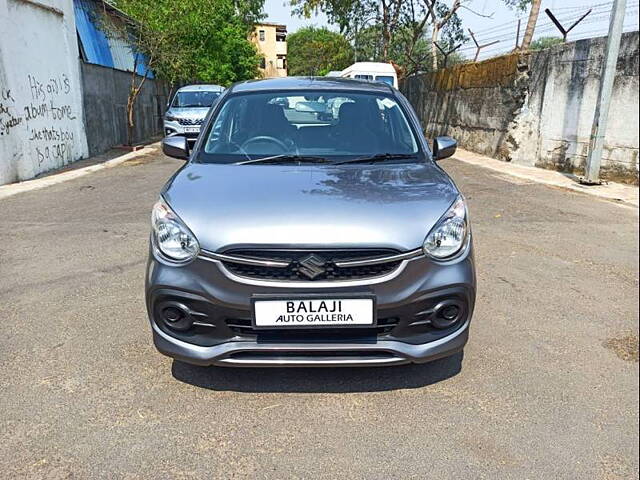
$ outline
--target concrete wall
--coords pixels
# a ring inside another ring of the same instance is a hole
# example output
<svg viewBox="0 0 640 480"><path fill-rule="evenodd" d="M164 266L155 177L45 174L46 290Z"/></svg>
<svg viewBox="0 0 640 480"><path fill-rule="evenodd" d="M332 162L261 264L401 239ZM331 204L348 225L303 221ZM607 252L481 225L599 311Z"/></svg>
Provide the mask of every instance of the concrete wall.
<svg viewBox="0 0 640 480"><path fill-rule="evenodd" d="M127 136L127 126L126 111L127 99L131 81L131 73L91 64L81 63L84 108L85 114L86 132L90 156L103 152L116 145L125 143ZM137 100L135 112L135 142L139 142L162 133L162 116L166 106L168 91L162 82L152 79L147 79Z"/></svg>
<svg viewBox="0 0 640 480"><path fill-rule="evenodd" d="M602 37L564 44L536 53L504 56L477 63L459 65L431 74L408 78L401 87L418 112L428 137L445 134L456 137L464 148L507 161L583 174L607 38ZM623 35L606 137L602 171L603 177L634 183L638 183L638 116L639 88L638 31Z"/></svg>
<svg viewBox="0 0 640 480"><path fill-rule="evenodd" d="M29 179L42 172L57 168L88 155L88 149L82 121L83 111L78 53L72 0L0 0L0 184Z"/></svg>

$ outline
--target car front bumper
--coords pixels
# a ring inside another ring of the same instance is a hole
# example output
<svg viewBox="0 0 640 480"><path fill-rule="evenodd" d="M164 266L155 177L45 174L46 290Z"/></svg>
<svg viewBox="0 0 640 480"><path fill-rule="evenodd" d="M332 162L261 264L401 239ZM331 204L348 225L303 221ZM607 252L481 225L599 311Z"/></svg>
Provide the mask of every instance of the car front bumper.
<svg viewBox="0 0 640 480"><path fill-rule="evenodd" d="M146 282L146 299L155 346L161 353L185 362L200 365L261 367L266 366L385 366L427 362L451 355L463 349L467 341L475 300L475 272L472 249L470 244L466 252L455 260L437 263L423 256L404 261L394 274L360 285L322 284L314 288L314 282L294 285L290 282L253 282L234 276L221 263L197 259L189 265L179 267L166 264L150 252ZM317 328L312 331L273 330L265 332L252 330L249 326L235 329L234 324L251 318L251 299L254 294L270 294L280 296L288 294L325 294L329 297L333 294L375 294L378 328L345 328L338 330ZM464 312L457 324L445 329L437 329L424 322L424 313L437 303L453 297L464 304ZM161 319L160 310L168 302L176 302L195 313L197 326L186 331L174 331ZM395 319L391 328L381 327L387 319Z"/></svg>
<svg viewBox="0 0 640 480"><path fill-rule="evenodd" d="M469 338L469 319L463 326L453 333L438 340L426 344L414 345L398 341L380 340L372 344L364 343L268 343L240 341L228 342L213 346L207 347L190 344L176 339L161 330L156 324L152 323L154 343L158 351L168 356L187 363L205 366L266 367L342 367L365 366L387 366L426 362L449 356L463 349Z"/></svg>
<svg viewBox="0 0 640 480"><path fill-rule="evenodd" d="M190 141L195 141L199 135L200 127L199 125L182 125L177 121L172 121L164 120L163 122L164 132L165 136L173 135L177 134L186 136ZM199 131L186 131L195 129L196 127Z"/></svg>

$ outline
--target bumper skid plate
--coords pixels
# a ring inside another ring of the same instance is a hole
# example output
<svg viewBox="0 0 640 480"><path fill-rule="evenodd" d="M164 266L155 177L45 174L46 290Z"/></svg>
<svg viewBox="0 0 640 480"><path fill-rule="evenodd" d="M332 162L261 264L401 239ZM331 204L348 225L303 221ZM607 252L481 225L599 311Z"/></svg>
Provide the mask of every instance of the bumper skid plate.
<svg viewBox="0 0 640 480"><path fill-rule="evenodd" d="M153 324L153 333L155 346L161 353L188 363L205 366L209 365L247 367L320 367L386 366L428 362L451 355L463 349L468 339L469 320L463 326L448 336L425 344L417 345L385 340L374 343L325 343L321 344L305 343L264 343L241 341L231 341L208 347L195 345L173 338Z"/></svg>

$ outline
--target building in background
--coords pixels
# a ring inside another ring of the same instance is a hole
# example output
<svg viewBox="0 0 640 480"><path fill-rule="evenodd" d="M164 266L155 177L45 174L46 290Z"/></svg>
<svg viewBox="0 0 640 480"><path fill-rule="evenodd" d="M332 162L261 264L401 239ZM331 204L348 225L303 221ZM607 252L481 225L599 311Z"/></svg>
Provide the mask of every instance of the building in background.
<svg viewBox="0 0 640 480"><path fill-rule="evenodd" d="M287 77L287 44L286 40L287 34L287 30L286 25L271 23L261 23L256 25L253 33L251 39L256 45L263 58L260 66L260 70L263 77Z"/></svg>

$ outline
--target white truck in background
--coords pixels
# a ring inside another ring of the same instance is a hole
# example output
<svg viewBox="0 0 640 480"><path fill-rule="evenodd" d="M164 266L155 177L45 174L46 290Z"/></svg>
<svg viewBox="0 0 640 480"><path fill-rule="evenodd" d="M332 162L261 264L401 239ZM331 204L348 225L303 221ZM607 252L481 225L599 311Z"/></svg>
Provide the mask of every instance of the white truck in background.
<svg viewBox="0 0 640 480"><path fill-rule="evenodd" d="M381 82L386 83L398 89L398 82L396 70L390 63L374 62L356 62L340 72L336 75L339 72L329 72L328 76L337 76L377 82Z"/></svg>

